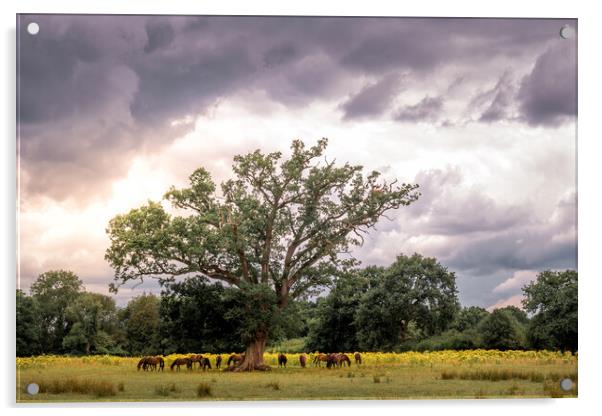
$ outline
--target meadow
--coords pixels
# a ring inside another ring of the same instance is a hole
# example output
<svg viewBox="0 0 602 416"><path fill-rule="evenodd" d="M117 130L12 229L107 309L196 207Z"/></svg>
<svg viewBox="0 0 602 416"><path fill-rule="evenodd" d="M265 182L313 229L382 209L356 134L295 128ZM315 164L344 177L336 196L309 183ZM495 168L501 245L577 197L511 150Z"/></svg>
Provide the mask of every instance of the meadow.
<svg viewBox="0 0 602 416"><path fill-rule="evenodd" d="M225 372L219 369L170 371L169 366L174 359L185 354L167 356L165 371L137 371L138 357L94 356L71 357L63 356L42 356L17 358L17 403L112 401L185 401L208 400L230 401L247 400L292 400L411 399L514 398L577 397L577 356L566 353L542 351L517 351L473 350L469 351L448 351L393 353L362 353L363 364L331 369L310 365L302 369L299 364L299 354L288 354L288 368L277 368L277 353L265 353L264 360L272 367L272 371L245 373ZM40 385L40 392L35 395L28 394L25 389L30 382ZM560 380L570 378L574 383L568 392L560 388ZM216 355L202 354L209 357L213 366ZM309 364L314 354L308 354ZM225 360L230 354L221 354Z"/></svg>

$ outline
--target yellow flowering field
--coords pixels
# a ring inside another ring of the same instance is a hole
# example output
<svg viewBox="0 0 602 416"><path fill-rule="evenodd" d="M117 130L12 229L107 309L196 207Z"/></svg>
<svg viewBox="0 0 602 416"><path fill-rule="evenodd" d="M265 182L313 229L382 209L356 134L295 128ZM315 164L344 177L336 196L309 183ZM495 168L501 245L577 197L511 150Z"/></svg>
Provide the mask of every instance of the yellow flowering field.
<svg viewBox="0 0 602 416"><path fill-rule="evenodd" d="M140 357L94 356L64 356L46 355L16 359L17 373L17 402L109 401L240 400L359 399L429 399L476 398L577 397L578 356L567 353L544 351L507 351L487 350L451 351L393 353L361 352L362 364L356 365L352 352L348 352L352 366L330 369L312 366L312 358L319 352L307 353L307 368L300 368L299 354L286 354L288 359L287 368L278 368L277 353L265 353L264 360L273 370L265 372L241 373L226 372L216 369L203 371L196 367L193 371L168 371L173 359L193 354L176 354L165 356L165 371L138 371L136 367ZM27 393L27 387L31 382L40 385L40 393L33 395ZM571 379L570 389L561 389L561 380ZM217 355L200 353L210 359L213 367ZM222 353L222 370L230 353Z"/></svg>

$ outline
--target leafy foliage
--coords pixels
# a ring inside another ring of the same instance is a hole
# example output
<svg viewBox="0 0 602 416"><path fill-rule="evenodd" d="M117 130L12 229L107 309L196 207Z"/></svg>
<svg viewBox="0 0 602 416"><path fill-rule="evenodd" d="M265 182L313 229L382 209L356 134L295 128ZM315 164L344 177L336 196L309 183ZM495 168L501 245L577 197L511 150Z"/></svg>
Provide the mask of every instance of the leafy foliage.
<svg viewBox="0 0 602 416"><path fill-rule="evenodd" d="M42 273L32 285L30 289L33 298L39 307L39 316L42 334L41 333L42 347L44 351L63 351L63 339L70 330L71 323L66 316L66 310L68 306L72 304L82 291L83 287L82 282L76 274L70 271L62 270L55 270Z"/></svg>
<svg viewBox="0 0 602 416"><path fill-rule="evenodd" d="M427 336L438 334L451 324L459 307L454 273L448 271L433 258L425 258L418 254L411 256L400 255L394 263L384 271L377 284L362 297L356 316L357 335L361 349L376 350L389 350L406 339L410 323L414 323L415 327Z"/></svg>
<svg viewBox="0 0 602 416"><path fill-rule="evenodd" d="M524 327L515 317L512 310L496 309L487 317L483 320L480 326L480 331L482 335L484 347L490 349L509 350L522 349L526 347L526 336Z"/></svg>
<svg viewBox="0 0 602 416"><path fill-rule="evenodd" d="M232 297L261 306L262 315L246 316L240 321L249 326L238 330L247 341L252 331L258 331L256 337L266 336L275 321L273 307L284 308L291 299L302 298L328 283L335 269L349 263L350 248L362 244L365 235L387 211L411 204L418 198L417 185L389 182L380 179L380 173L375 171L363 176L362 167L348 164L336 166L334 161L320 160L327 146L327 139L322 139L308 149L300 139L292 142L290 159L283 160L280 151L266 154L258 151L234 158L233 172L236 178L221 183L222 198L216 194L216 186L205 168L198 168L190 177L190 187L182 189L171 188L164 197L174 208L187 211L187 215L173 216L167 213L159 203L153 202L112 219L107 230L111 243L104 256L115 271L115 282L110 289L116 291L121 284L147 277L157 277L164 283L184 275L196 274L222 281L243 292Z"/></svg>
<svg viewBox="0 0 602 416"><path fill-rule="evenodd" d="M84 292L78 295L74 302L65 309L65 314L67 318L71 323L70 330L63 340L63 347L69 352L90 354L91 353L99 353L104 354L113 353L114 342L110 334L115 332L114 328L116 323L116 309L114 300L107 296L95 293Z"/></svg>
<svg viewBox="0 0 602 416"><path fill-rule="evenodd" d="M32 297L28 296L22 290L16 290L16 356L28 356L38 354L42 351L41 338L42 330L38 322L39 314L38 306Z"/></svg>
<svg viewBox="0 0 602 416"><path fill-rule="evenodd" d="M536 280L523 288L525 296L523 305L527 311L535 314L529 326L529 337L531 344L538 348L545 348L577 351L578 343L578 275L576 271L568 270L560 272L548 271L539 272Z"/></svg>
<svg viewBox="0 0 602 416"><path fill-rule="evenodd" d="M126 307L119 311L119 320L123 328L124 332L123 336L124 348L131 353L137 355L151 355L156 354L161 351L160 344L160 299L154 295L148 294L143 294L129 301Z"/></svg>

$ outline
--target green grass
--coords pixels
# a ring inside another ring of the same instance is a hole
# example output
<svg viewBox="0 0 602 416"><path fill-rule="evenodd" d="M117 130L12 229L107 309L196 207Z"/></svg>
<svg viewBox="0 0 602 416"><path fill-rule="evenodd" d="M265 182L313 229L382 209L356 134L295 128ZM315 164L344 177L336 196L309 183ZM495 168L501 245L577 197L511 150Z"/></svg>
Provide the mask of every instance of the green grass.
<svg viewBox="0 0 602 416"><path fill-rule="evenodd" d="M207 371L145 372L132 368L95 362L66 367L57 363L39 369L34 366L21 369L17 375L17 401L21 403L44 402L107 401L185 401L208 400L281 400L320 399L411 399L553 397L577 397L577 364L559 361L542 364L523 360L519 363L505 363L502 359L501 363L473 364L435 364L427 366L418 364L391 364L354 366L345 369L307 368L292 367L284 369L275 368L267 372L241 373L223 372L215 369ZM574 380L574 388L567 393L560 388L559 381L566 375ZM42 390L34 396L26 394L26 385L32 382L38 383Z"/></svg>

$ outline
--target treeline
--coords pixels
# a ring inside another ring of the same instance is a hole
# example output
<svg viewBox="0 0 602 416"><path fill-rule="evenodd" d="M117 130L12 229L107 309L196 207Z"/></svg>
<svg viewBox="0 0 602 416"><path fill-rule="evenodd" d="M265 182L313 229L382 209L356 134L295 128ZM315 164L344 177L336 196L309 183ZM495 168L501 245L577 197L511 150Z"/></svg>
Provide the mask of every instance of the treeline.
<svg viewBox="0 0 602 416"><path fill-rule="evenodd" d="M481 307L461 308L458 303L455 276L436 261L417 255L399 257L391 266L348 270L337 275L327 295L317 299L291 301L283 311L260 309L254 303L255 293L230 289L201 277L191 277L180 282L166 284L160 296L144 294L132 299L125 307L117 307L112 297L85 291L81 280L72 272L60 270L43 273L32 286L29 294L17 290L17 356L42 354L101 354L132 355L239 351L244 350L248 321L269 315L275 329L270 338L273 345L296 339L298 348L308 351L393 351L479 348L577 350L577 272L541 272L535 281L524 288L526 312L516 307L506 307L489 312Z"/></svg>

